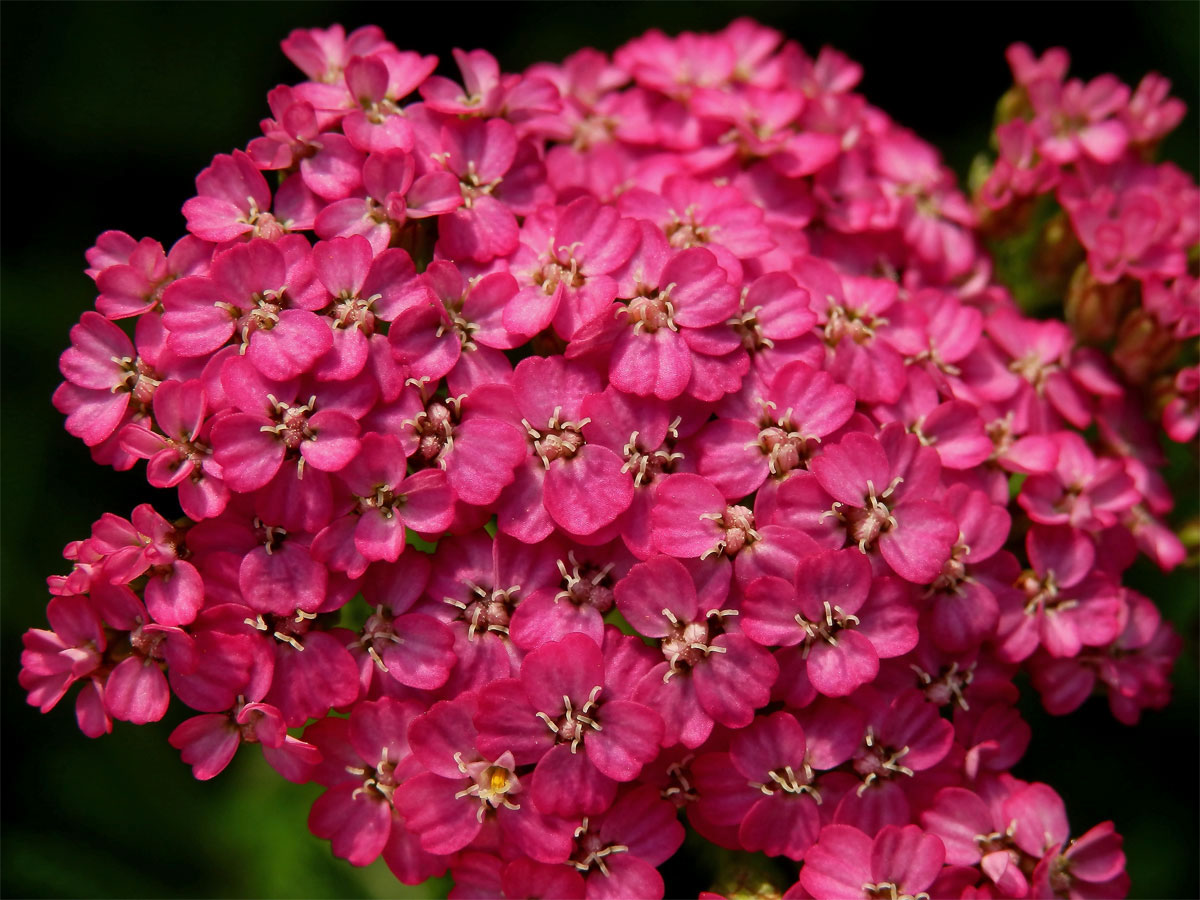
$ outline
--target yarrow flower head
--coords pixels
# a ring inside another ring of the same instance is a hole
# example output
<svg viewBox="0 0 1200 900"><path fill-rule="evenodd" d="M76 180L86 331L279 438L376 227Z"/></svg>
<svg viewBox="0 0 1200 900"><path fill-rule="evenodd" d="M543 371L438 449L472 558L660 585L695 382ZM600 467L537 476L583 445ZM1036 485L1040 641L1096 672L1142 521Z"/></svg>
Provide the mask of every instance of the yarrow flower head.
<svg viewBox="0 0 1200 900"><path fill-rule="evenodd" d="M282 47L306 78L270 91L260 134L204 168L183 208L188 234L172 246L107 231L85 255L99 296L71 331L54 403L97 461L125 471L143 459L151 486L177 489L181 518L138 505L127 520L108 513L63 553L72 571L49 579L48 628L25 633L20 682L43 713L71 694L85 735L162 720L173 700L192 711L167 738L199 780L219 776L244 744L256 744L284 779L323 786L307 825L357 867L380 859L409 885L450 871L457 896L661 897L675 892L657 869L685 844L681 811L698 842L780 858L774 896L866 898L1116 896L1128 889L1120 838L1107 821L1071 840L1063 803L1050 787L1011 776L1032 735L1016 707L1024 670L1051 714L1066 714L1100 691L1122 723L1168 702L1170 667L1182 644L1150 599L1121 582L1140 550L1168 570L1188 554L1172 527L1159 435L1185 443L1197 433L1197 186L1149 151L1184 115L1163 77L1151 74L1133 91L1112 76L1066 80L1066 51L1009 50L1015 85L1000 105L997 150L968 198L933 148L854 92L862 68L828 47L815 58L777 32L743 19L712 35L647 33L608 56L593 49L513 74L485 50L454 50L458 80L434 74L437 58L398 49L375 27L294 30ZM1030 317L1018 302L1034 289L993 265L988 249L1010 238L998 261L1037 251L1020 271L1057 277L1065 319ZM1039 203L1046 233L1025 233Z"/></svg>

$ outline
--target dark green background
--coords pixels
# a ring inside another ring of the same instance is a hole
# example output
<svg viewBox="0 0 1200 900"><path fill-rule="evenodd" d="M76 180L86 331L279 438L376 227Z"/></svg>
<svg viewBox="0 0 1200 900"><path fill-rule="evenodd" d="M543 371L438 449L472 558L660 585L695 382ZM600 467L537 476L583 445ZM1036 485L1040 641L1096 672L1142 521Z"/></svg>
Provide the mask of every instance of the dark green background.
<svg viewBox="0 0 1200 900"><path fill-rule="evenodd" d="M154 499L167 511L174 499L149 490L140 471L120 474L93 465L82 445L67 436L49 401L69 329L94 298L82 255L100 231L113 227L169 244L184 232L180 206L193 192L193 177L211 158L255 137L269 87L299 78L277 46L292 27L378 23L398 46L448 57L451 46L488 48L508 72L591 45L608 51L648 28L715 30L737 15L751 15L783 30L812 53L829 42L865 65L862 90L871 101L939 147L961 175L987 136L993 104L1010 82L1002 51L1012 40L1070 48L1074 73L1087 78L1111 70L1132 86L1148 68L1164 72L1191 107L1197 104L1197 4L808 4L758 3L330 4L56 4L8 2L2 6L3 244L3 533L2 537L3 835L0 893L6 896L399 896L402 890L380 863L361 871L331 858L327 844L308 835L304 819L318 788L292 786L271 774L256 751L245 752L213 783L196 783L164 739L182 714L174 707L164 723L139 729L119 722L113 735L91 742L76 730L70 697L47 717L26 706L16 680L22 631L44 624L45 575L65 571L59 550L106 510L126 516L135 504ZM1144 569L1138 575L1182 628L1187 643L1174 706L1131 730L1112 721L1102 701L1092 701L1073 717L1052 721L1030 704L1035 740L1017 775L1053 784L1065 796L1075 834L1108 817L1125 836L1137 896L1196 897L1197 793L1196 586L1191 576L1163 580ZM1192 111L1166 153L1195 174L1197 117ZM694 892L704 875L702 860L668 870L668 895ZM427 885L407 895L427 896L445 887ZM1195 507L1194 479L1188 479L1187 506Z"/></svg>

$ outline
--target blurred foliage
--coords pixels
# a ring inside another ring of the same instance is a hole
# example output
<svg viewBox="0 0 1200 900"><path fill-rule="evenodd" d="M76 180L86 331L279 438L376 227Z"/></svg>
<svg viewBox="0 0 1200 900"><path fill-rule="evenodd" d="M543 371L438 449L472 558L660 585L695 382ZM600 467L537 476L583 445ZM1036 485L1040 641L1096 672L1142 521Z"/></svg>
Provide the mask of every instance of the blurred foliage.
<svg viewBox="0 0 1200 900"><path fill-rule="evenodd" d="M444 895L445 882L406 889L380 863L358 870L338 860L305 828L308 808L320 788L292 785L273 775L254 748L244 748L229 769L210 783L195 782L165 738L186 713L176 703L163 723L141 729L118 722L113 735L91 742L75 729L71 696L46 717L27 706L16 679L22 631L44 623L45 575L66 571L59 552L106 510L125 516L136 504L152 500L169 516L177 512L173 496L148 488L140 471L119 474L93 465L84 446L67 436L48 399L59 380L56 359L95 292L83 273L83 252L103 229L117 228L169 244L184 232L180 206L193 192L193 177L216 154L243 145L256 134L269 87L299 78L277 46L292 27L379 24L399 46L440 55L444 74L456 77L449 49L487 47L508 72L591 45L607 51L649 28L711 30L743 14L779 28L814 53L828 42L864 64L863 92L874 103L938 147L963 179L974 155L987 145L993 105L1010 84L1002 50L1013 40L1070 47L1074 73L1087 78L1110 70L1132 86L1150 68L1174 79L1175 93L1196 107L1200 3L1079 4L790 4L765 2L445 4L292 3L287 4L9 3L0 7L2 53L3 225L0 398L4 407L0 621L5 763L0 894L11 897L410 897ZM1186 637L1174 705L1131 730L1115 723L1099 699L1067 719L1050 719L1031 701L1034 741L1018 775L1049 782L1065 796L1075 834L1110 817L1125 836L1136 896L1196 896L1197 592L1194 571L1168 578L1140 566L1137 585L1156 599ZM716 874L706 850L699 847L664 866L670 895L693 894ZM1165 155L1195 174L1198 154L1195 111L1164 146ZM1194 456L1185 453L1180 474L1193 480L1180 497L1195 515Z"/></svg>

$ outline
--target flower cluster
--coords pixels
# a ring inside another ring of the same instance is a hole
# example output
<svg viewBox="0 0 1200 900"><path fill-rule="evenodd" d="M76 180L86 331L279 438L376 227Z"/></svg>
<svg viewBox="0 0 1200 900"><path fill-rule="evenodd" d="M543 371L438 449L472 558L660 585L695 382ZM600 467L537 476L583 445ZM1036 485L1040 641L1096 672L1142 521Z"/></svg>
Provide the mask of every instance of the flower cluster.
<svg viewBox="0 0 1200 900"><path fill-rule="evenodd" d="M74 687L79 726L90 736L163 718L173 698L193 711L168 737L200 780L217 776L244 743L257 744L283 778L323 785L308 826L355 866L381 858L407 884L451 871L455 896L662 897L660 866L682 846L686 823L713 844L800 862L787 897L1113 896L1127 888L1121 839L1107 822L1073 838L1055 791L1010 775L1031 736L1015 707L1017 671L1028 671L1048 711L1066 714L1100 691L1123 723L1165 703L1179 642L1152 602L1120 581L1139 551L1167 569L1181 561L1156 440L1137 393L1150 344L1120 342L1111 359L1087 344L1103 300L1143 292L1135 315L1184 342L1200 327L1185 251L1197 241L1194 184L1139 155L1180 118L1156 75L1132 95L1107 79L1062 84L1066 58L1012 49L1020 96L1032 112L1001 127L1001 154L982 192L989 222L1053 187L1088 255L1071 324L1028 318L993 276L975 211L933 149L854 93L861 67L830 48L813 58L774 31L742 19L715 35L646 33L608 56L593 50L508 75L486 51L455 52L459 80L434 75L437 59L395 48L377 28L295 30L282 47L308 79L270 91L261 136L204 169L183 209L189 233L172 247L110 231L86 254L100 297L73 329L54 402L97 461L125 471L144 459L150 484L177 490L181 519L139 506L128 520L107 514L65 551L72 573L50 579L49 628L27 632L21 679L31 703L48 712ZM1179 370L1166 428L1179 441L1196 431L1196 368Z"/></svg>
<svg viewBox="0 0 1200 900"><path fill-rule="evenodd" d="M1195 342L1200 335L1200 282L1196 278L1194 250L1200 237L1200 193L1192 179L1172 164L1151 162L1155 147L1184 117L1184 103L1169 96L1170 82L1156 73L1147 74L1133 91L1110 74L1087 82L1066 78L1069 61L1066 51L1055 47L1039 58L1019 43L1007 51L1015 83L1001 103L995 139L999 155L993 166L979 170L978 196L986 232L1002 236L1017 230L1035 233L1034 260L1020 259L1055 297L1065 297L1065 316L1077 341L1103 349L1126 384L1156 410L1166 435L1175 442L1190 443L1200 429L1200 373ZM1117 416L1123 393L1114 391L1099 420ZM1119 446L1126 438L1105 436L1108 443Z"/></svg>

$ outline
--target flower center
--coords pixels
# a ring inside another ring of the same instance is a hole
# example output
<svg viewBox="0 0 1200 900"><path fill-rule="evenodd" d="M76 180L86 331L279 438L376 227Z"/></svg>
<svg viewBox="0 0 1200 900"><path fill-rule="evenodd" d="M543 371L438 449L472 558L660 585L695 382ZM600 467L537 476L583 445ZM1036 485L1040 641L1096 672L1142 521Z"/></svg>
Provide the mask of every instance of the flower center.
<svg viewBox="0 0 1200 900"><path fill-rule="evenodd" d="M890 779L900 774L913 777L914 771L898 762L911 750L907 745L894 751L878 742L874 736L872 727L868 727L863 746L859 750L853 761L853 769L864 779L857 789L859 797L874 782L881 779Z"/></svg>
<svg viewBox="0 0 1200 900"><path fill-rule="evenodd" d="M612 608L614 601L613 586L614 580L610 574L615 564L609 563L600 568L588 560L581 564L576 560L573 550L568 553L567 560L558 560L557 564L563 580L564 587L554 596L555 603L566 599L578 607L590 606L602 615L606 613Z"/></svg>
<svg viewBox="0 0 1200 900"><path fill-rule="evenodd" d="M927 892L920 892L914 895L902 891L899 886L890 882L880 882L876 884L864 883L861 888L864 895L872 900L929 900L930 896Z"/></svg>
<svg viewBox="0 0 1200 900"><path fill-rule="evenodd" d="M499 177L489 182L483 182L477 173L475 161L471 160L468 164L467 172L459 176L460 182L460 189L464 202L464 207L468 209L472 208L476 199L482 196L490 195L503 179Z"/></svg>
<svg viewBox="0 0 1200 900"><path fill-rule="evenodd" d="M589 417L576 422L560 421L561 407L556 407L546 427L542 430L535 429L525 418L520 421L526 429L535 454L540 458L547 469L553 460L572 458L586 442L580 430L591 421Z"/></svg>
<svg viewBox="0 0 1200 900"><path fill-rule="evenodd" d="M675 309L669 297L676 284L672 283L653 295L640 295L629 300L625 306L618 308L617 314L626 313L635 334L644 332L653 334L661 328L667 328L673 331L679 330L674 320Z"/></svg>
<svg viewBox="0 0 1200 900"><path fill-rule="evenodd" d="M262 426L261 431L274 433L289 451L295 451L306 441L316 441L318 433L312 429L308 421L308 416L315 411L316 395L311 396L306 404L297 406L276 399L273 394L268 394L268 398L273 408L273 416L278 424ZM299 464L301 473L304 460L301 456Z"/></svg>
<svg viewBox="0 0 1200 900"><path fill-rule="evenodd" d="M1060 597L1055 572L1049 571L1044 577L1040 577L1032 570L1025 570L1014 585L1024 593L1027 599L1024 609L1025 615L1036 615L1039 609L1049 614L1067 610L1078 605L1078 601Z"/></svg>
<svg viewBox="0 0 1200 900"><path fill-rule="evenodd" d="M348 330L356 327L364 334L369 336L374 332L375 324L375 316L372 308L375 301L381 298L382 294L375 294L368 298L351 297L343 293L337 297L329 314L335 329L344 329Z"/></svg>
<svg viewBox="0 0 1200 900"><path fill-rule="evenodd" d="M929 701L939 706L955 701L963 710L970 710L969 705L965 698L965 691L973 680L976 662L972 662L964 669L959 669L959 664L956 660L948 667L943 667L937 677L914 664L909 666L916 674L921 683L921 689Z"/></svg>
<svg viewBox="0 0 1200 900"><path fill-rule="evenodd" d="M843 338L849 338L860 345L869 343L874 339L876 329L888 323L887 319L873 316L869 313L837 304L831 295L827 299L830 304L824 329L825 342L830 347L836 347Z"/></svg>
<svg viewBox="0 0 1200 900"><path fill-rule="evenodd" d="M574 255L575 248L581 246L581 242L576 242L568 246L554 246L554 240L552 236L547 252L541 258L539 267L532 273L533 281L541 287L546 295L553 295L561 282L565 287L578 288L584 286L585 280L579 269L579 264Z"/></svg>
<svg viewBox="0 0 1200 900"><path fill-rule="evenodd" d="M275 241L289 230L290 221L281 221L269 212L260 211L253 197L247 197L248 212L235 221L251 226L253 230L253 236Z"/></svg>
<svg viewBox="0 0 1200 900"><path fill-rule="evenodd" d="M361 766L346 766L345 770L349 773L363 778L362 785L354 790L352 794L352 800L356 799L362 794L381 799L391 804L397 785L394 776L396 764L388 760L388 750L386 746L381 748L381 760L377 767Z"/></svg>
<svg viewBox="0 0 1200 900"><path fill-rule="evenodd" d="M563 694L564 714L553 720L546 712L538 711L535 715L542 720L554 735L558 744L570 744L572 754L577 752L586 735L592 731L601 731L602 727L594 718L598 705L597 698L602 690L602 685L596 685L591 689L588 700L577 710L574 709L569 696Z"/></svg>
<svg viewBox="0 0 1200 900"><path fill-rule="evenodd" d="M131 400L145 408L151 403L154 392L161 382L156 372L140 356L136 358L113 356L110 360L118 365L120 371L117 382L110 388L111 393L126 392L131 394Z"/></svg>
<svg viewBox="0 0 1200 900"><path fill-rule="evenodd" d="M580 872L587 872L595 866L606 878L610 873L604 861L607 856L628 851L628 846L604 842L597 831L592 828L587 817L583 817L580 827L575 830L576 850L568 861Z"/></svg>
<svg viewBox="0 0 1200 900"><path fill-rule="evenodd" d="M663 676L664 683L669 682L671 676L686 673L704 661L713 653L726 653L726 648L714 645L711 641L724 633L723 617L739 615L736 610L714 609L706 613L704 621L690 622L680 620L669 608L664 608L661 613L669 622L669 632L661 641L661 649L670 666Z"/></svg>
<svg viewBox="0 0 1200 900"><path fill-rule="evenodd" d="M665 232L670 246L677 248L688 248L705 244L710 242L714 233L718 230L718 226L707 226L697 222L695 217L696 205L691 205L686 208L682 218L673 209L669 213L673 219L666 225Z"/></svg>
<svg viewBox="0 0 1200 900"><path fill-rule="evenodd" d="M514 771L514 760L511 752L507 752L494 762L480 761L464 763L461 753L456 752L453 757L461 773L472 779L473 784L455 794L455 800L470 796L478 798L479 806L476 812L477 821L482 822L489 809L495 809L501 806L511 810L518 810L521 806L511 801L508 795L518 793L523 789Z"/></svg>
<svg viewBox="0 0 1200 900"><path fill-rule="evenodd" d="M656 483L664 475L674 471L676 461L684 458L684 454L673 449L679 436L678 427L682 418L677 416L670 425L662 447L653 451L641 449L638 444L639 431L633 431L622 450L625 461L622 467L622 473L634 472L634 487Z"/></svg>
<svg viewBox="0 0 1200 900"><path fill-rule="evenodd" d="M731 557L748 545L761 540L761 536L754 528L754 518L751 510L744 506L736 505L727 507L724 513L711 513L701 514L700 518L715 521L724 534L714 546L701 555L701 559L724 554Z"/></svg>
<svg viewBox="0 0 1200 900"><path fill-rule="evenodd" d="M822 514L822 519L830 515L835 516L845 524L849 537L865 555L881 535L895 528L897 524L896 520L885 500L889 499L898 485L904 481L903 477L897 476L883 492L878 494L872 480L867 480L868 493L864 500L864 508L854 507L835 501L830 510Z"/></svg>
<svg viewBox="0 0 1200 900"><path fill-rule="evenodd" d="M745 300L748 288L743 288L740 304L740 312L738 316L731 318L727 322L739 336L743 347L753 355L765 349L772 349L775 345L773 340L765 336L762 325L757 319L757 315L762 309L761 305L755 306L748 310L745 309Z"/></svg>
<svg viewBox="0 0 1200 900"><path fill-rule="evenodd" d="M270 634L277 640L290 646L299 652L305 649L300 640L308 631L311 622L317 618L317 614L305 611L297 608L294 614L283 615L259 613L254 619L247 617L244 622L256 629Z"/></svg>
<svg viewBox="0 0 1200 900"><path fill-rule="evenodd" d="M468 640L475 640L477 634L495 633L506 638L509 632L509 623L518 601L515 596L522 590L519 584L503 590L490 590L464 579L463 583L472 591L466 602L447 597L443 598L443 602L462 610L455 620L465 622L468 627Z"/></svg>

